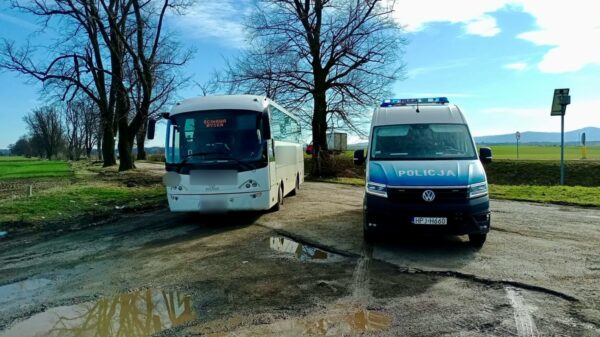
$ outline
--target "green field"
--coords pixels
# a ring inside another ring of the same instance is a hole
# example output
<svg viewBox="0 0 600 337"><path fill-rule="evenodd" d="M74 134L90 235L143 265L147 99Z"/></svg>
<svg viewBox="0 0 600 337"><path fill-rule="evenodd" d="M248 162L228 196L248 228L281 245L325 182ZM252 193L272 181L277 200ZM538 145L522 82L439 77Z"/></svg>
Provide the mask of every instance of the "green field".
<svg viewBox="0 0 600 337"><path fill-rule="evenodd" d="M526 160L560 160L560 146L544 145L519 145L519 159ZM517 159L517 154L516 145L480 145L490 147L492 150L494 159ZM565 160L581 160L582 156L582 151L580 146L565 146ZM600 146L587 146L587 160L600 160Z"/></svg>
<svg viewBox="0 0 600 337"><path fill-rule="evenodd" d="M560 145L519 145L519 159L524 160L560 160ZM504 144L500 145L495 145L477 144L480 146L490 147L492 149L494 159L517 159L516 145L508 145ZM565 160L582 160L582 150L580 146L565 146ZM587 160L600 160L600 145L587 146ZM352 158L354 151L349 151L342 152L341 156L344 157ZM307 154L305 157L309 157Z"/></svg>
<svg viewBox="0 0 600 337"><path fill-rule="evenodd" d="M64 161L50 161L46 160L30 159L22 157L0 157L0 180L31 178L60 177L68 177L73 175L73 171L70 164Z"/></svg>

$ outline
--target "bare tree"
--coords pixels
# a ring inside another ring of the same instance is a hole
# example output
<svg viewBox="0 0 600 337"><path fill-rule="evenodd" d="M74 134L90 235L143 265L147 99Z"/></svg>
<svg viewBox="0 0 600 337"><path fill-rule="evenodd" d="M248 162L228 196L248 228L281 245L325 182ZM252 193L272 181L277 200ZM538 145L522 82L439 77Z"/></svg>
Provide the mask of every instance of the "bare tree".
<svg viewBox="0 0 600 337"><path fill-rule="evenodd" d="M47 159L51 159L53 156L56 157L63 143L64 131L59 112L53 107L47 106L36 108L29 113L23 119L27 126L32 137L42 148Z"/></svg>
<svg viewBox="0 0 600 337"><path fill-rule="evenodd" d="M101 14L96 1L63 0L49 1L38 0L30 1L13 0L12 4L14 8L39 18L45 28L52 23L56 25L60 34L56 42L44 48L42 52L49 56L40 58L49 62L35 62L38 50L28 45L18 49L13 42L4 39L0 54L0 67L26 75L29 79L42 82L46 89L52 88L58 92L63 100L71 100L81 91L97 105L100 112L103 138L102 143L104 166L116 165L114 116L117 102L116 91L118 83L112 76L111 65L118 64L123 56L105 52L107 47L116 36L106 33L106 20ZM112 4L117 0L110 0Z"/></svg>
<svg viewBox="0 0 600 337"><path fill-rule="evenodd" d="M173 91L173 85L178 82L175 76L170 77L168 73L173 68L184 64L192 57L190 52L182 53L178 45L171 40L168 36L163 34L163 22L168 9L176 11L182 10L189 5L189 1L179 0L146 1L131 0L123 2L121 10L125 15L130 9L132 19L126 21L132 26L119 27L118 12L103 3L110 24L119 39L118 44L127 52L127 57L131 59L131 68L134 72L139 87L138 106L132 109L131 100L122 104L121 109L116 109L116 119L119 135L119 141L118 146L120 158L119 170L127 170L135 167L132 153L133 143L139 130L146 122L154 106ZM119 76L124 87L119 87L117 94L127 92L124 81L126 75L122 65ZM156 88L159 79L164 81L162 86ZM131 4L131 8L126 7Z"/></svg>
<svg viewBox="0 0 600 337"><path fill-rule="evenodd" d="M27 45L19 49L11 42L5 39L0 52L0 68L16 71L60 92L63 100L71 100L80 92L85 93L97 106L99 111L102 137L100 142L105 166L116 165L115 150L115 137L118 132L119 139L120 170L126 170L134 167L132 152L134 137L148 116L153 102L159 95L155 94L156 75L183 64L189 59L189 54L178 54L178 49L170 49L173 45L170 39L162 34L164 17L168 9L178 11L188 5L188 0L170 0L153 1L131 0L98 0L94 1L74 0L12 0L13 7L40 18L45 27L52 22L59 27L60 36L57 42L48 47L46 52L51 56L49 62L35 62L36 49ZM135 73L142 89L139 109L132 109L126 74L127 61Z"/></svg>
<svg viewBox="0 0 600 337"><path fill-rule="evenodd" d="M359 132L354 123L357 117L364 116L367 107L372 106L379 101L392 83L402 77L403 71L401 57L405 43L400 26L391 18L391 10L379 0L262 0L248 23L248 30L251 40L251 47L230 67L225 81L238 86L245 91L277 96L278 100L287 101L311 110L309 114L313 137L315 163L327 149L326 135L328 121L330 117L344 122L350 128Z"/></svg>
<svg viewBox="0 0 600 337"><path fill-rule="evenodd" d="M64 123L66 148L69 159L74 160L79 160L84 152L87 158L91 158L91 153L93 148L97 142L99 121L99 114L94 104L87 98L83 97L66 104L57 103L57 105L63 105L62 112Z"/></svg>

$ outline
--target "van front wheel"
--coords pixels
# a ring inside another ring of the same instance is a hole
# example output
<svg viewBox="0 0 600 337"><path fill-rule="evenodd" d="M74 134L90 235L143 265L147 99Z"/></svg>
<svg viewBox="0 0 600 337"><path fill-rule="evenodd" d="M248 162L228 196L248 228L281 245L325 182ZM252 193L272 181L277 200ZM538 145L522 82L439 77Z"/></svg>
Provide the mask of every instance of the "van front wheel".
<svg viewBox="0 0 600 337"><path fill-rule="evenodd" d="M486 240L487 236L487 234L469 234L469 241L470 245L476 248L481 248L484 244Z"/></svg>

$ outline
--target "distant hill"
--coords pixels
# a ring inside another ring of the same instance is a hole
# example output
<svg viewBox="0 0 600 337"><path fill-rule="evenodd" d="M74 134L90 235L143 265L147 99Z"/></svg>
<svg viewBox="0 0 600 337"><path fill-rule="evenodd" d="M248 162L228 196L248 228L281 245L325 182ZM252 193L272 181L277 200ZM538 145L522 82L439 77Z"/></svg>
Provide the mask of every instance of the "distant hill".
<svg viewBox="0 0 600 337"><path fill-rule="evenodd" d="M560 132L537 132L527 131L521 133L520 143L560 143ZM586 134L586 143L599 142L600 140L600 128L592 127L587 127L581 129L565 132L564 137L565 142L570 143L579 143L581 135L584 131ZM511 143L515 143L516 141L514 132L509 134L475 137L475 141L478 143L488 144Z"/></svg>

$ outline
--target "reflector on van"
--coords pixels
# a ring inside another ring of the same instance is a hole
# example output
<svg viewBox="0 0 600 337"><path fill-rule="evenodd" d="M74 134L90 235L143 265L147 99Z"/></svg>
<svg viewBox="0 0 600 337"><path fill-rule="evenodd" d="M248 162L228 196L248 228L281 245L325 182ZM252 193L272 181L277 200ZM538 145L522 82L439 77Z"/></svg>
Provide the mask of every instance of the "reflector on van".
<svg viewBox="0 0 600 337"><path fill-rule="evenodd" d="M402 106L410 104L442 104L449 103L448 97L435 97L433 98L415 98L393 99L387 99L382 102L380 106L383 107Z"/></svg>

